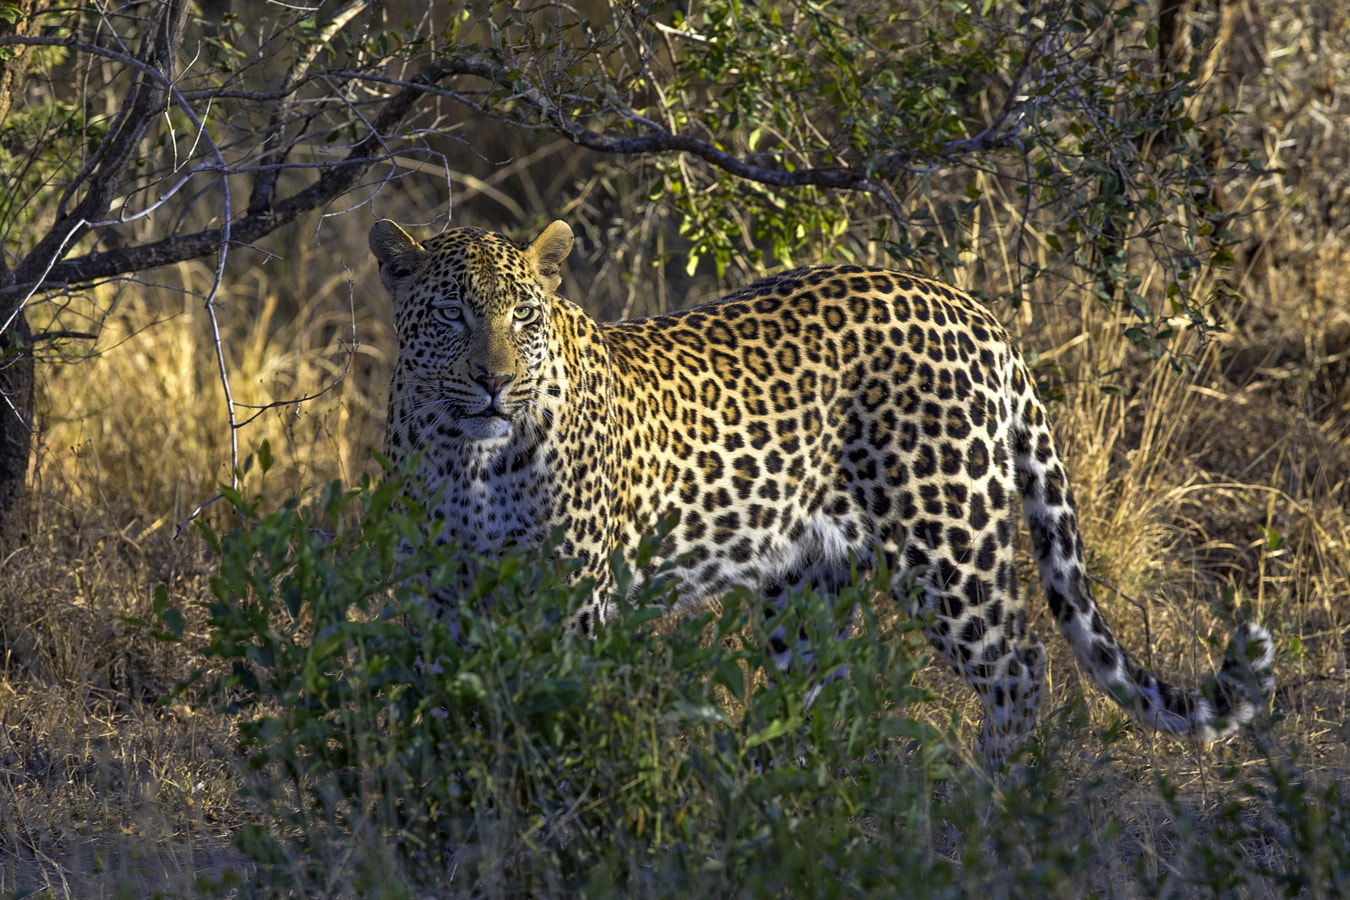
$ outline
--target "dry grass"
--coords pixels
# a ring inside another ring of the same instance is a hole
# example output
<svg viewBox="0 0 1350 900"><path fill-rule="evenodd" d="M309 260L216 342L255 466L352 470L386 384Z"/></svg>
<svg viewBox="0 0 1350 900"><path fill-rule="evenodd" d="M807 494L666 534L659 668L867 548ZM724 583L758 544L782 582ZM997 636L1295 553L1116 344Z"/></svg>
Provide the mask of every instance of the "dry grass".
<svg viewBox="0 0 1350 900"><path fill-rule="evenodd" d="M1350 315L1350 219L1346 121L1327 112L1350 103L1343 77L1316 84L1276 65L1267 95L1248 84L1233 89L1254 104L1277 103L1265 126L1287 171L1229 193L1249 210L1247 256L1229 277L1243 301L1225 312L1228 329L1195 377L1178 377L1134 351L1102 307L1057 295L1007 318L1065 388L1053 414L1080 504L1092 569L1110 588L1097 591L1120 638L1160 671L1194 684L1219 661L1226 629L1216 597L1230 584L1261 613L1281 641L1272 741L1300 744L1309 776L1327 782L1349 776L1345 636L1350 626ZM93 358L43 368L41 431L33 473L28 545L0 565L0 894L45 887L54 896L105 897L120 889L186 891L194 878L234 861L228 838L251 814L234 793L235 758L228 718L151 705L194 664L179 648L152 641L117 617L147 615L154 586L168 583L181 602L206 597L211 561L192 531L176 535L188 514L228 478L229 438L212 347L197 298L210 273L199 264L157 274L168 285L94 297L97 309L112 309ZM316 400L266 411L239 433L243 454L269 440L280 463L265 484L250 473L245 487L276 498L372 470L368 449L377 446L392 343L384 301L365 251L365 222L349 217L326 226L321 246L306 233L273 262L232 272L222 319L235 399L256 406L331 388ZM1201 752L1142 734L1114 747L1130 817L1121 856L1166 862L1168 849L1154 845L1162 810L1128 774L1143 762L1164 772L1204 802L1216 761L1245 764L1256 755L1244 744ZM616 292L618 273L594 253L569 282L608 284L609 296L591 302L616 312L641 295L680 305L656 268ZM1321 37L1288 21L1248 39L1259 52L1304 47L1322 71L1346 71ZM1081 691L1075 668L1042 611L1036 625L1051 647L1055 704ZM971 706L970 692L935 673L932 682L957 705ZM1118 715L1108 704L1093 700L1089 715L1099 727ZM1088 742L1067 759L1084 769L1100 748ZM1259 206L1270 197L1313 197L1313 203ZM1344 18L1321 26L1346 37Z"/></svg>

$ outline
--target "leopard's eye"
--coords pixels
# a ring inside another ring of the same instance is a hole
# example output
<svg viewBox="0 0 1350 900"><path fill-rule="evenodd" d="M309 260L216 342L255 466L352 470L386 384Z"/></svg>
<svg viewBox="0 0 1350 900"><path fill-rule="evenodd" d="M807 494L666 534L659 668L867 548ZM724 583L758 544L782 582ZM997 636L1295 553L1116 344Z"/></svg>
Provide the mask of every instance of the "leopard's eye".
<svg viewBox="0 0 1350 900"><path fill-rule="evenodd" d="M462 320L462 312L460 306L438 306L433 309L433 313L437 318L446 323L454 323Z"/></svg>
<svg viewBox="0 0 1350 900"><path fill-rule="evenodd" d="M522 305L514 309L513 314L514 319L517 324L527 324L535 320L539 314L539 308L532 306Z"/></svg>

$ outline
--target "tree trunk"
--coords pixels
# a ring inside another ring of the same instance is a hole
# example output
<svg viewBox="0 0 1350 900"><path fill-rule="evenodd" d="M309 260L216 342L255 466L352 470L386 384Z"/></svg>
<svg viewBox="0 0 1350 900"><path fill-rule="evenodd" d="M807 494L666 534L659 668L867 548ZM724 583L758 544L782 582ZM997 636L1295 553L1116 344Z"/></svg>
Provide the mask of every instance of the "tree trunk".
<svg viewBox="0 0 1350 900"><path fill-rule="evenodd" d="M21 544L26 477L31 447L34 392L34 365L28 341L30 334L26 320L21 312L8 329L0 334L0 569L12 552Z"/></svg>
<svg viewBox="0 0 1350 900"><path fill-rule="evenodd" d="M23 510L26 477L31 449L34 372L29 340L31 335L22 311L17 313L8 328L3 327L15 311L0 304L0 342L0 567L22 540ZM5 122L16 96L22 101L26 55L23 47L16 47L13 57L0 60L0 125ZM14 22L0 17L0 34L25 34L29 32L39 0L19 0L10 7ZM3 254L0 254L0 276L4 275Z"/></svg>

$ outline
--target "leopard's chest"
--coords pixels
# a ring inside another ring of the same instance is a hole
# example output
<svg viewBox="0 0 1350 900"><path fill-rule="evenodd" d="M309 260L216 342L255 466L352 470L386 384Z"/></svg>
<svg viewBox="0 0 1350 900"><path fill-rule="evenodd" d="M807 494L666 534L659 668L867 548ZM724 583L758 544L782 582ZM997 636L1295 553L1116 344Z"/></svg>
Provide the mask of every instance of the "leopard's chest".
<svg viewBox="0 0 1350 900"><path fill-rule="evenodd" d="M510 446L497 448L486 446L453 453L428 453L421 467L421 479L425 486L429 517L444 522L442 538L455 541L464 551L493 555L512 543L536 544L543 540L553 527L554 514L544 479L532 455Z"/></svg>

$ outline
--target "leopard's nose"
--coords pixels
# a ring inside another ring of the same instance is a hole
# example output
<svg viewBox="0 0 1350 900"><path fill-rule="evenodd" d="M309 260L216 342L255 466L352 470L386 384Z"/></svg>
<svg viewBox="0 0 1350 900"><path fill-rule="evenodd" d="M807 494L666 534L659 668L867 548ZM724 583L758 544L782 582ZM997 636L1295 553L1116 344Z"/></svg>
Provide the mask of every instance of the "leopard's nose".
<svg viewBox="0 0 1350 900"><path fill-rule="evenodd" d="M496 397L507 383L511 382L516 377L512 374L496 375L490 375L485 372L481 372L473 379L478 383L484 387L490 397Z"/></svg>

